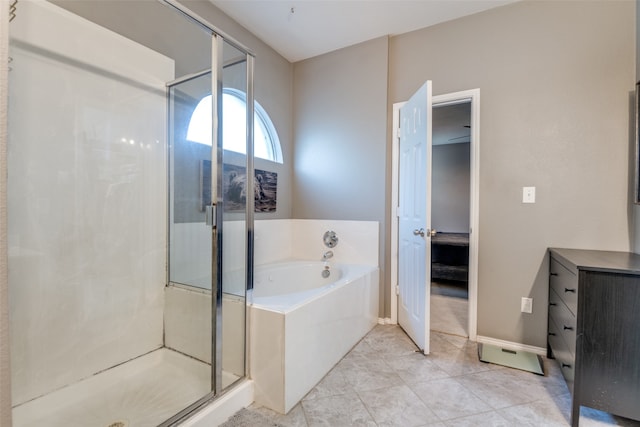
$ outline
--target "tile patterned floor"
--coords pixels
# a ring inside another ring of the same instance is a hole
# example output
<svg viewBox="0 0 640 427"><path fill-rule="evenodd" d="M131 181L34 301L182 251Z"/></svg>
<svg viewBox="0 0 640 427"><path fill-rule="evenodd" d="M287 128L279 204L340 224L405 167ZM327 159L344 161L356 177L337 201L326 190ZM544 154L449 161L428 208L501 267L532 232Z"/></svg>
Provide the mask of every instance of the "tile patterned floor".
<svg viewBox="0 0 640 427"><path fill-rule="evenodd" d="M261 407L252 406L240 412L222 426L284 426L288 427L345 426L436 426L441 427L486 426L504 427L521 426L569 426L570 395L555 361L545 359L545 377L478 361L476 344L461 337L431 332L431 354L427 357L415 352L416 348L399 327L378 325L352 349L302 401L285 416ZM619 418L583 407L580 422L581 427L600 426L640 426L640 422Z"/></svg>

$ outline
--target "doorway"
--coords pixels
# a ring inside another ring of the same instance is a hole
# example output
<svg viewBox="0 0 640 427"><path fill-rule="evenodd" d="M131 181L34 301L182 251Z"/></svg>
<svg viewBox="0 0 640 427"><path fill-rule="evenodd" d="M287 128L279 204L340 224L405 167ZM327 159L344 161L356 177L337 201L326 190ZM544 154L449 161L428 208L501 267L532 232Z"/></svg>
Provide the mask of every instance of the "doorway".
<svg viewBox="0 0 640 427"><path fill-rule="evenodd" d="M466 266L466 290L461 290L457 295L466 296L466 306L462 310L467 316L464 335L474 342L477 334L477 286L478 242L479 156L479 121L480 93L479 89L472 89L433 97L434 123L434 142L437 134L436 114L439 109L445 112L451 108L465 110L455 105L467 104L468 118L467 123L461 125L466 134L450 135L444 139L451 139L466 136L468 140L468 189L467 195L468 204L467 211L468 225L466 234L459 223L454 228L445 222L445 229L441 231L457 231L468 235L468 254L468 260ZM391 310L390 324L398 323L398 224L399 176L399 137L398 133L400 114L400 108L406 103L396 103L393 107L392 177L392 203L393 208L391 239L392 250L391 259L391 274L392 280L390 292ZM465 280L452 280L453 283L446 283L449 287L450 294L459 288L464 288L461 283ZM451 151L461 151L464 146L460 144ZM454 259L447 261L453 266L460 261ZM432 223L433 228L437 230L438 223ZM430 302L430 312L434 307L434 302ZM463 212L458 212L458 216L465 216ZM440 239L437 232L434 240ZM434 162L438 154L434 154Z"/></svg>
<svg viewBox="0 0 640 427"><path fill-rule="evenodd" d="M468 337L468 281L469 247L470 163L471 101L444 105L440 104L433 107L432 184L431 195L432 207L431 226L435 233L431 239L431 295L430 326L432 331Z"/></svg>

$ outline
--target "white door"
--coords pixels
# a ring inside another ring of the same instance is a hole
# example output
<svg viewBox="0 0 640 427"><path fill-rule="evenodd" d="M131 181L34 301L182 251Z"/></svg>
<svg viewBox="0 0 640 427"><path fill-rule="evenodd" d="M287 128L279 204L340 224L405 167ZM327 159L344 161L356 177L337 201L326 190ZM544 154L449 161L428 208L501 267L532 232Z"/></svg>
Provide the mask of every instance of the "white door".
<svg viewBox="0 0 640 427"><path fill-rule="evenodd" d="M431 209L430 197L431 175L431 126L432 106L431 81L427 81L400 110L399 178L398 239L398 286L399 290L398 303L398 322L425 355L429 353L430 279L430 231Z"/></svg>

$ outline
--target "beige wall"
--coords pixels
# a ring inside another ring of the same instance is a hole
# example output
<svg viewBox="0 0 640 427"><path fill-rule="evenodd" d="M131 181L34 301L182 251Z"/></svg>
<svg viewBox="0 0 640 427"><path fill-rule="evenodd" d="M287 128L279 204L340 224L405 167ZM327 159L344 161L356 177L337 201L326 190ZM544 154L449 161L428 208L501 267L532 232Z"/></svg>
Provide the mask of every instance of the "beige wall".
<svg viewBox="0 0 640 427"><path fill-rule="evenodd" d="M383 37L307 60L296 63L294 67L294 121L295 125L294 180L292 196L293 218L302 219L322 219L379 221L382 226L385 222L386 204L385 195L386 142L387 67L388 39ZM385 248L384 233L380 232L380 267L384 272ZM385 301L382 293L379 301Z"/></svg>
<svg viewBox="0 0 640 427"><path fill-rule="evenodd" d="M478 335L543 347L546 343L547 289L547 250L549 246L628 250L631 242L629 207L629 95L634 83L635 2L624 1L552 2L524 1L388 39L388 62L382 63L383 47L369 42L297 63L294 69L295 146L293 216L299 218L384 219L381 237L384 285L380 316L390 316L389 238L390 228L390 128L392 103L406 100L427 78L433 81L434 95L480 87L481 93L480 196ZM537 187L537 203L529 206L521 203L522 186ZM387 117L381 118L378 108L384 97L382 80L388 67ZM520 297L534 297L533 314L520 314ZM384 121L387 125L387 136L383 150L378 131ZM386 186L385 197L371 188ZM385 165L386 175L384 183L381 164Z"/></svg>
<svg viewBox="0 0 640 427"><path fill-rule="evenodd" d="M636 205L630 202L630 215L632 227L632 248L635 253L640 253L640 205ZM636 58L635 73L636 81L640 80L640 29L637 23L640 22L640 0L635 0L636 12L636 26L635 49ZM635 141L631 140L631 144L630 179L630 200L632 200L635 196L633 192L635 191L634 183L635 178L633 175L635 168L634 162L635 156ZM633 136L635 131L634 127L633 116L630 125L630 132Z"/></svg>
<svg viewBox="0 0 640 427"><path fill-rule="evenodd" d="M549 246L625 250L630 248L628 209L629 95L634 86L635 3L627 1L551 2L524 1L390 39L389 70L389 112L393 103L405 100L427 79L432 79L435 94L474 88L481 89L480 197L478 334L541 347L546 346L547 264L546 250ZM521 186L536 186L537 203L529 206L521 203ZM524 296L534 297L533 314L520 314L520 299Z"/></svg>
<svg viewBox="0 0 640 427"><path fill-rule="evenodd" d="M7 175L7 124L8 60L8 26L3 24L0 28L0 427L9 427L11 423L11 374L9 360L9 327L7 253L7 231L6 227L7 209L6 201ZM0 22L4 23L8 21L9 2L5 0L0 0Z"/></svg>
<svg viewBox="0 0 640 427"><path fill-rule="evenodd" d="M432 150L432 157L431 228L441 232L467 233L470 227L469 223L470 201L470 143L453 143L449 144L433 145Z"/></svg>

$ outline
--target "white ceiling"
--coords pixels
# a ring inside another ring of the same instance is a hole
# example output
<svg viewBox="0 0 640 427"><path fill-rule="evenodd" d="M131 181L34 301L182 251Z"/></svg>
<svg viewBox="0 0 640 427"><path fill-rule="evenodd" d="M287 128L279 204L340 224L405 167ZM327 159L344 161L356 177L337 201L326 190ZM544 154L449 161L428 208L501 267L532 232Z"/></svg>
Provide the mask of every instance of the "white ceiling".
<svg viewBox="0 0 640 427"><path fill-rule="evenodd" d="M389 35L397 35L507 4L519 0L287 0L209 0L215 5L266 43L291 62L295 62L382 36Z"/></svg>

